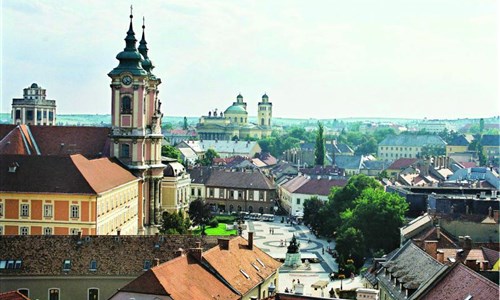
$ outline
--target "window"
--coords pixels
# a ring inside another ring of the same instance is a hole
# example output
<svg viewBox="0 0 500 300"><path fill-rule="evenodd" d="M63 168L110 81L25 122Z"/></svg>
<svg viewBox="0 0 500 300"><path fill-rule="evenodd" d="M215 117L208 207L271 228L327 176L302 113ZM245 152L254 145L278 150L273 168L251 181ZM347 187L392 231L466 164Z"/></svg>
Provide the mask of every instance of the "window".
<svg viewBox="0 0 500 300"><path fill-rule="evenodd" d="M0 217L4 216L3 215L3 203L0 202Z"/></svg>
<svg viewBox="0 0 500 300"><path fill-rule="evenodd" d="M42 118L42 112L41 111L37 111L37 120L39 120L39 122Z"/></svg>
<svg viewBox="0 0 500 300"><path fill-rule="evenodd" d="M120 157L125 158L129 158L130 156L130 145L128 144L121 144L120 153Z"/></svg>
<svg viewBox="0 0 500 300"><path fill-rule="evenodd" d="M99 292L98 288L89 288L88 291L88 300L98 300L99 298Z"/></svg>
<svg viewBox="0 0 500 300"><path fill-rule="evenodd" d="M195 196L195 190L193 187L191 190L191 195L194 196Z"/></svg>
<svg viewBox="0 0 500 300"><path fill-rule="evenodd" d="M3 226L0 226L0 236L3 235Z"/></svg>
<svg viewBox="0 0 500 300"><path fill-rule="evenodd" d="M28 217L29 215L29 204L21 204L21 212L20 210L21 217Z"/></svg>
<svg viewBox="0 0 500 300"><path fill-rule="evenodd" d="M79 218L79 206L75 205L71 205L71 218Z"/></svg>
<svg viewBox="0 0 500 300"><path fill-rule="evenodd" d="M297 198L296 200L296 204L300 205L301 203L301 202L300 198Z"/></svg>
<svg viewBox="0 0 500 300"><path fill-rule="evenodd" d="M91 260L89 268L90 271L96 271L97 269L97 261L95 260Z"/></svg>
<svg viewBox="0 0 500 300"><path fill-rule="evenodd" d="M59 299L60 294L60 290L57 288L51 288L51 290L50 288L48 292L49 294L49 300L59 300L60 298Z"/></svg>
<svg viewBox="0 0 500 300"><path fill-rule="evenodd" d="M209 193L210 197L213 197L214 195L214 189L213 188L209 188Z"/></svg>
<svg viewBox="0 0 500 300"><path fill-rule="evenodd" d="M254 191L249 191L249 192L248 196L249 200L253 200L254 196Z"/></svg>
<svg viewBox="0 0 500 300"><path fill-rule="evenodd" d="M150 269L151 267L151 261L149 260L144 260L143 269L144 271L145 269L145 271Z"/></svg>
<svg viewBox="0 0 500 300"><path fill-rule="evenodd" d="M260 191L259 191L259 200L263 201L264 199L264 192Z"/></svg>
<svg viewBox="0 0 500 300"><path fill-rule="evenodd" d="M26 119L29 120L33 120L33 110L27 110L26 113Z"/></svg>
<svg viewBox="0 0 500 300"><path fill-rule="evenodd" d="M242 199L243 197L243 195L241 191L238 191L238 199Z"/></svg>
<svg viewBox="0 0 500 300"><path fill-rule="evenodd" d="M22 261L20 260L16 260L14 264L14 269L20 269L22 264Z"/></svg>
<svg viewBox="0 0 500 300"><path fill-rule="evenodd" d="M29 289L25 288L21 288L17 290L19 293L27 297L29 297Z"/></svg>
<svg viewBox="0 0 500 300"><path fill-rule="evenodd" d="M47 117L47 111L43 111L43 118L46 119Z"/></svg>
<svg viewBox="0 0 500 300"><path fill-rule="evenodd" d="M63 271L70 271L71 269L71 260L64 260L63 265Z"/></svg>
<svg viewBox="0 0 500 300"><path fill-rule="evenodd" d="M29 233L29 227L20 227L20 235L28 235Z"/></svg>
<svg viewBox="0 0 500 300"><path fill-rule="evenodd" d="M21 119L21 111L20 110L16 110L15 113L15 119Z"/></svg>
<svg viewBox="0 0 500 300"><path fill-rule="evenodd" d="M52 231L53 232L51 227L45 227L44 230L44 235L52 235Z"/></svg>
<svg viewBox="0 0 500 300"><path fill-rule="evenodd" d="M132 110L131 107L131 98L129 96L125 96L122 98L121 109L121 113L123 113L130 114Z"/></svg>
<svg viewBox="0 0 500 300"><path fill-rule="evenodd" d="M54 118L54 114L51 110L49 113L49 120L53 120Z"/></svg>
<svg viewBox="0 0 500 300"><path fill-rule="evenodd" d="M70 235L79 235L77 234L81 231L77 228L71 228L70 233Z"/></svg>
<svg viewBox="0 0 500 300"><path fill-rule="evenodd" d="M51 204L47 204L45 205L44 206L44 217L52 217L52 214L53 208Z"/></svg>

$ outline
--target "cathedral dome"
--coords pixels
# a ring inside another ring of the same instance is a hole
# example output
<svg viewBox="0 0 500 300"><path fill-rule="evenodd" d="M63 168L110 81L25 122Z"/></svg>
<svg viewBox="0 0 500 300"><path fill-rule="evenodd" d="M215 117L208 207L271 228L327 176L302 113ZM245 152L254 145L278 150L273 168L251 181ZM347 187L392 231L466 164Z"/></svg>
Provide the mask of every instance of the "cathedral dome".
<svg viewBox="0 0 500 300"><path fill-rule="evenodd" d="M229 114L247 114L247 111L240 105L233 105L226 109L227 110L223 113L226 115Z"/></svg>
<svg viewBox="0 0 500 300"><path fill-rule="evenodd" d="M38 88L38 85L35 83L34 82L31 86L31 88Z"/></svg>

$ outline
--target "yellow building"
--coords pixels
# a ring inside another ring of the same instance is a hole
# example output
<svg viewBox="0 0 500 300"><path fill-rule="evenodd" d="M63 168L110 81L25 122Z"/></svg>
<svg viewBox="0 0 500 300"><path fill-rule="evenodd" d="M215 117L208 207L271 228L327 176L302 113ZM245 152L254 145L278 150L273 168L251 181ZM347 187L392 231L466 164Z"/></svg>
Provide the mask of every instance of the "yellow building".
<svg viewBox="0 0 500 300"><path fill-rule="evenodd" d="M473 137L470 135L459 135L461 136L457 136L453 141L446 145L446 156L448 156L452 153L463 153L468 151L469 149L468 148L471 142L473 141Z"/></svg>
<svg viewBox="0 0 500 300"><path fill-rule="evenodd" d="M170 213L181 211L185 213L189 210L191 182L190 175L186 171L183 165L172 159L162 161L167 166L164 171L164 176L162 180L162 196L161 209Z"/></svg>
<svg viewBox="0 0 500 300"><path fill-rule="evenodd" d="M0 156L0 211L0 235L66 235L71 234L96 235L116 234L119 230L123 234L137 234L139 225L139 179L134 176L111 159L105 158L90 160L79 154L68 156L44 156L4 155Z"/></svg>
<svg viewBox="0 0 500 300"><path fill-rule="evenodd" d="M223 112L218 113L217 110L210 111L207 116L202 116L197 126L197 132L201 139L212 140L230 140L235 137L239 139L244 139L248 137L255 138L263 138L271 135L272 129L272 104L265 93L262 97L262 101L258 103L257 120L257 124L250 123L248 120L247 103L243 101L243 97L240 93L234 103Z"/></svg>

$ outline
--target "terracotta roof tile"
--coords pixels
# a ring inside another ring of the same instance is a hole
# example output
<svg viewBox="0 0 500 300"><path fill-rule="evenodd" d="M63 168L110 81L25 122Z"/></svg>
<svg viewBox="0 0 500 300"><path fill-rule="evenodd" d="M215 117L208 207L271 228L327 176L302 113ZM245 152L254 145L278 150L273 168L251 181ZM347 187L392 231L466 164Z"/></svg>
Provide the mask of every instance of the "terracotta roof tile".
<svg viewBox="0 0 500 300"><path fill-rule="evenodd" d="M106 157L110 155L110 147L109 140L110 128L106 127L60 126L30 126L29 128L39 148L42 155L69 155L78 153L83 155L88 158L93 158L105 156Z"/></svg>
<svg viewBox="0 0 500 300"><path fill-rule="evenodd" d="M23 139L23 134L18 127L14 127L13 129L4 135L4 136L0 141L0 154L13 154L28 155L32 153L28 151L27 145Z"/></svg>
<svg viewBox="0 0 500 300"><path fill-rule="evenodd" d="M330 192L333 187L344 187L347 183L347 179L333 179L323 178L319 179L311 178L297 189L295 192L302 194L318 195L329 196Z"/></svg>
<svg viewBox="0 0 500 300"><path fill-rule="evenodd" d="M17 291L8 291L10 292L0 293L0 300L30 300L30 299L19 292Z"/></svg>
<svg viewBox="0 0 500 300"><path fill-rule="evenodd" d="M207 299L207 300L218 299L224 300L237 299L241 297L228 287L199 263L196 259L189 255L176 258L153 268L125 286L120 291L146 294L161 295L167 295L176 300Z"/></svg>
<svg viewBox="0 0 500 300"><path fill-rule="evenodd" d="M71 158L76 167L96 193L100 193L111 189L138 179L125 169L113 160L108 158L104 158L89 160L79 154L71 155Z"/></svg>
<svg viewBox="0 0 500 300"><path fill-rule="evenodd" d="M275 260L257 247L249 248L247 240L241 237L237 237L229 241L229 250L226 250L221 247L215 247L203 253L203 259L212 267L234 288L242 294L245 294L264 280L279 270L281 263Z"/></svg>
<svg viewBox="0 0 500 300"><path fill-rule="evenodd" d="M270 189L275 190L270 180L263 174L259 171L253 171L249 172L245 171L238 171L217 169L213 169L206 183L207 186L212 186L230 188L248 188L266 190Z"/></svg>
<svg viewBox="0 0 500 300"><path fill-rule="evenodd" d="M396 160L386 169L395 170L400 170L410 166L416 162L417 162L418 159L414 158L401 158Z"/></svg>

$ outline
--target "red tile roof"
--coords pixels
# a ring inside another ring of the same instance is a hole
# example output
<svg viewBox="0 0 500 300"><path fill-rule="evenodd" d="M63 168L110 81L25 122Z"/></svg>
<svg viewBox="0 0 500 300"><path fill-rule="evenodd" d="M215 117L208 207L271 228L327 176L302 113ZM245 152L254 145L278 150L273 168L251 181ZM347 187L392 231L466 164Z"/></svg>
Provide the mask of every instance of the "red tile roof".
<svg viewBox="0 0 500 300"><path fill-rule="evenodd" d="M346 186L348 179L331 179L325 178L317 179L311 178L304 184L297 189L295 193L315 195L319 195L328 196L330 192L333 187L342 187Z"/></svg>
<svg viewBox="0 0 500 300"><path fill-rule="evenodd" d="M29 300L31 299L21 294L20 292L16 291L10 291L8 292L0 293L0 300Z"/></svg>
<svg viewBox="0 0 500 300"><path fill-rule="evenodd" d="M392 170L400 170L412 165L413 164L419 159L413 158L400 158L393 162L387 169Z"/></svg>
<svg viewBox="0 0 500 300"><path fill-rule="evenodd" d="M14 154L27 155L31 154L32 149L28 149L23 139L23 134L19 127L14 127L11 131L7 132L0 141L0 154Z"/></svg>
<svg viewBox="0 0 500 300"><path fill-rule="evenodd" d="M277 272L281 264L266 253L257 247L250 249L248 241L242 237L237 237L228 241L229 245L229 250L224 249L223 247L217 246L203 253L203 259L222 276L222 278L226 281L241 294L245 294L273 274Z"/></svg>
<svg viewBox="0 0 500 300"><path fill-rule="evenodd" d="M210 300L215 299L228 300L241 298L238 294L233 291L209 271L192 256L189 255L185 256L181 256L153 268L128 284L119 291L124 292L131 292L144 294L169 296L173 299L178 300L205 299Z"/></svg>
<svg viewBox="0 0 500 300"><path fill-rule="evenodd" d="M96 193L100 193L127 183L139 180L128 171L122 167L115 161L108 158L104 158L89 160L79 154L71 155L72 161L91 187Z"/></svg>
<svg viewBox="0 0 500 300"><path fill-rule="evenodd" d="M469 296L472 296L471 299L499 299L499 286L467 267L461 263L458 262L452 266L439 278L434 283L420 299L438 299L442 300L453 299L465 299Z"/></svg>
<svg viewBox="0 0 500 300"><path fill-rule="evenodd" d="M101 157L110 155L110 147L108 135L110 134L110 128L106 127L51 126L29 126L31 132L39 148L42 155L69 155L79 153L89 158Z"/></svg>
<svg viewBox="0 0 500 300"><path fill-rule="evenodd" d="M0 154L9 154L36 155L39 150L39 155L69 155L79 153L89 158L106 157L110 156L110 145L109 138L110 128L102 127L81 127L59 126L37 126L15 125L0 125Z"/></svg>
<svg viewBox="0 0 500 300"><path fill-rule="evenodd" d="M106 158L92 160L88 160L80 154L69 156L38 156L16 155L0 155L0 191L9 192L56 193L85 194L93 194L100 193L123 184L133 181L137 179L113 160ZM14 164L18 164L14 172L10 172L9 168Z"/></svg>

